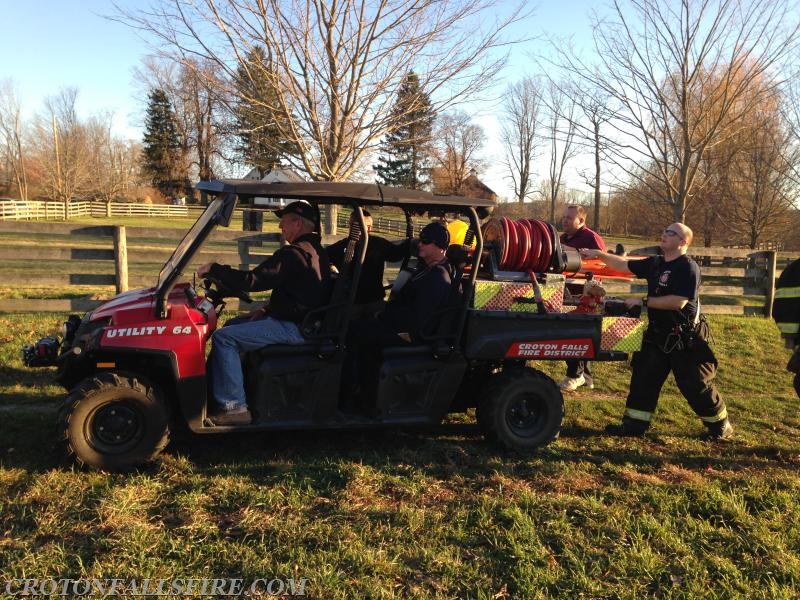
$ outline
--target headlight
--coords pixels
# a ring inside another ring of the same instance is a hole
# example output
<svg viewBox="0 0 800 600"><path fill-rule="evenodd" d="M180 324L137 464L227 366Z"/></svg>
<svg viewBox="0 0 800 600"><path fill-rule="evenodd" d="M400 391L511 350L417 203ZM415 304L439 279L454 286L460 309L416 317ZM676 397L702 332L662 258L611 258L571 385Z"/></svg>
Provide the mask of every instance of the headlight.
<svg viewBox="0 0 800 600"><path fill-rule="evenodd" d="M81 318L76 315L70 315L67 320L62 324L61 333L64 341L70 344L73 340L76 332L81 323Z"/></svg>

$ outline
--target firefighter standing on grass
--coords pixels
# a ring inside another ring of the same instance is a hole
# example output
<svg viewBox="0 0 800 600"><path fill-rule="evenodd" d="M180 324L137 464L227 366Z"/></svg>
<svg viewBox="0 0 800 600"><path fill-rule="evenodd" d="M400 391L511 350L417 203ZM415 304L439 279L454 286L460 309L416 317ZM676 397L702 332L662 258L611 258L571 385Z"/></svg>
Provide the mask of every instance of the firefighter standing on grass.
<svg viewBox="0 0 800 600"><path fill-rule="evenodd" d="M699 266L686 254L693 237L692 230L682 223L673 223L663 231L659 245L664 255L639 259L614 255L593 249L580 249L581 255L587 258L599 258L615 269L629 272L636 276L647 280L648 292L646 298L626 298L626 306L646 306L648 313L648 327L644 335L642 349L634 354L631 364L632 373L629 392L621 424L607 426L606 431L613 435L642 436L650 426L662 387L671 371L682 394L707 428L706 440L727 440L733 436L733 428L729 421L725 404L717 390L714 381L718 363L706 340L706 329L699 320L699 295L700 275Z"/></svg>
<svg viewBox="0 0 800 600"><path fill-rule="evenodd" d="M787 370L795 374L793 385L796 393L800 398L800 258L790 263L781 274L776 284L775 296L772 308L772 315L786 343L786 348L793 348L793 353L787 365Z"/></svg>

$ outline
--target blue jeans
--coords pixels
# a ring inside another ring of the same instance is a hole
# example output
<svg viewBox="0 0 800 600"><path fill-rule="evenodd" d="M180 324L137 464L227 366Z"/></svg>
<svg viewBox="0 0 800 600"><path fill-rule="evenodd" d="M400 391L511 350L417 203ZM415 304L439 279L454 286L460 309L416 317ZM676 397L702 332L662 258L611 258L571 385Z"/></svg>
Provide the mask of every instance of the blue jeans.
<svg viewBox="0 0 800 600"><path fill-rule="evenodd" d="M218 329L213 335L210 357L213 395L219 407L226 411L238 411L246 409L246 399L240 353L254 350L271 344L303 344L305 340L300 333L296 323L288 321L283 321L269 317L258 320L235 324Z"/></svg>

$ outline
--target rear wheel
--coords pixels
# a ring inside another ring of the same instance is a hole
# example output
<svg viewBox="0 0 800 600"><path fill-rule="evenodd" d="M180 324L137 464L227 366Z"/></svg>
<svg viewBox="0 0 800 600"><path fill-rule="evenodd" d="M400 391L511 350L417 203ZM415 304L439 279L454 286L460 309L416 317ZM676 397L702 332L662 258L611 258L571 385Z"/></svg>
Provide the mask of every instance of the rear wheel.
<svg viewBox="0 0 800 600"><path fill-rule="evenodd" d="M478 423L488 439L498 442L509 449L524 450L545 446L555 440L559 435L564 416L564 404L562 395L556 383L549 377L533 369L526 368L506 371L490 378L482 393L477 410Z"/></svg>
<svg viewBox="0 0 800 600"><path fill-rule="evenodd" d="M59 424L60 438L66 446L67 452L80 464L107 471L127 471L154 459L169 442L168 411L150 384L139 378L113 373L102 373L83 381L71 391L59 413Z"/></svg>

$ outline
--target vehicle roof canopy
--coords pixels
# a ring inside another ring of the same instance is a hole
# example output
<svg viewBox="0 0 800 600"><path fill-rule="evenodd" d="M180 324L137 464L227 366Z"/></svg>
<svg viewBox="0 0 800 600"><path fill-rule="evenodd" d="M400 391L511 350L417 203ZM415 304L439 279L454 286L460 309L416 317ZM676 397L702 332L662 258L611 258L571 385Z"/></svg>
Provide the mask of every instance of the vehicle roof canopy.
<svg viewBox="0 0 800 600"><path fill-rule="evenodd" d="M423 210L429 208L436 208L455 211L470 207L491 209L496 206L496 201L487 199L435 195L424 191L384 186L372 183L327 182L282 182L268 183L250 180L215 180L198 182L196 189L213 194L236 193L240 203L248 203L249 199L259 197L292 200L306 200L313 203L324 204L359 204L365 206L395 206Z"/></svg>

